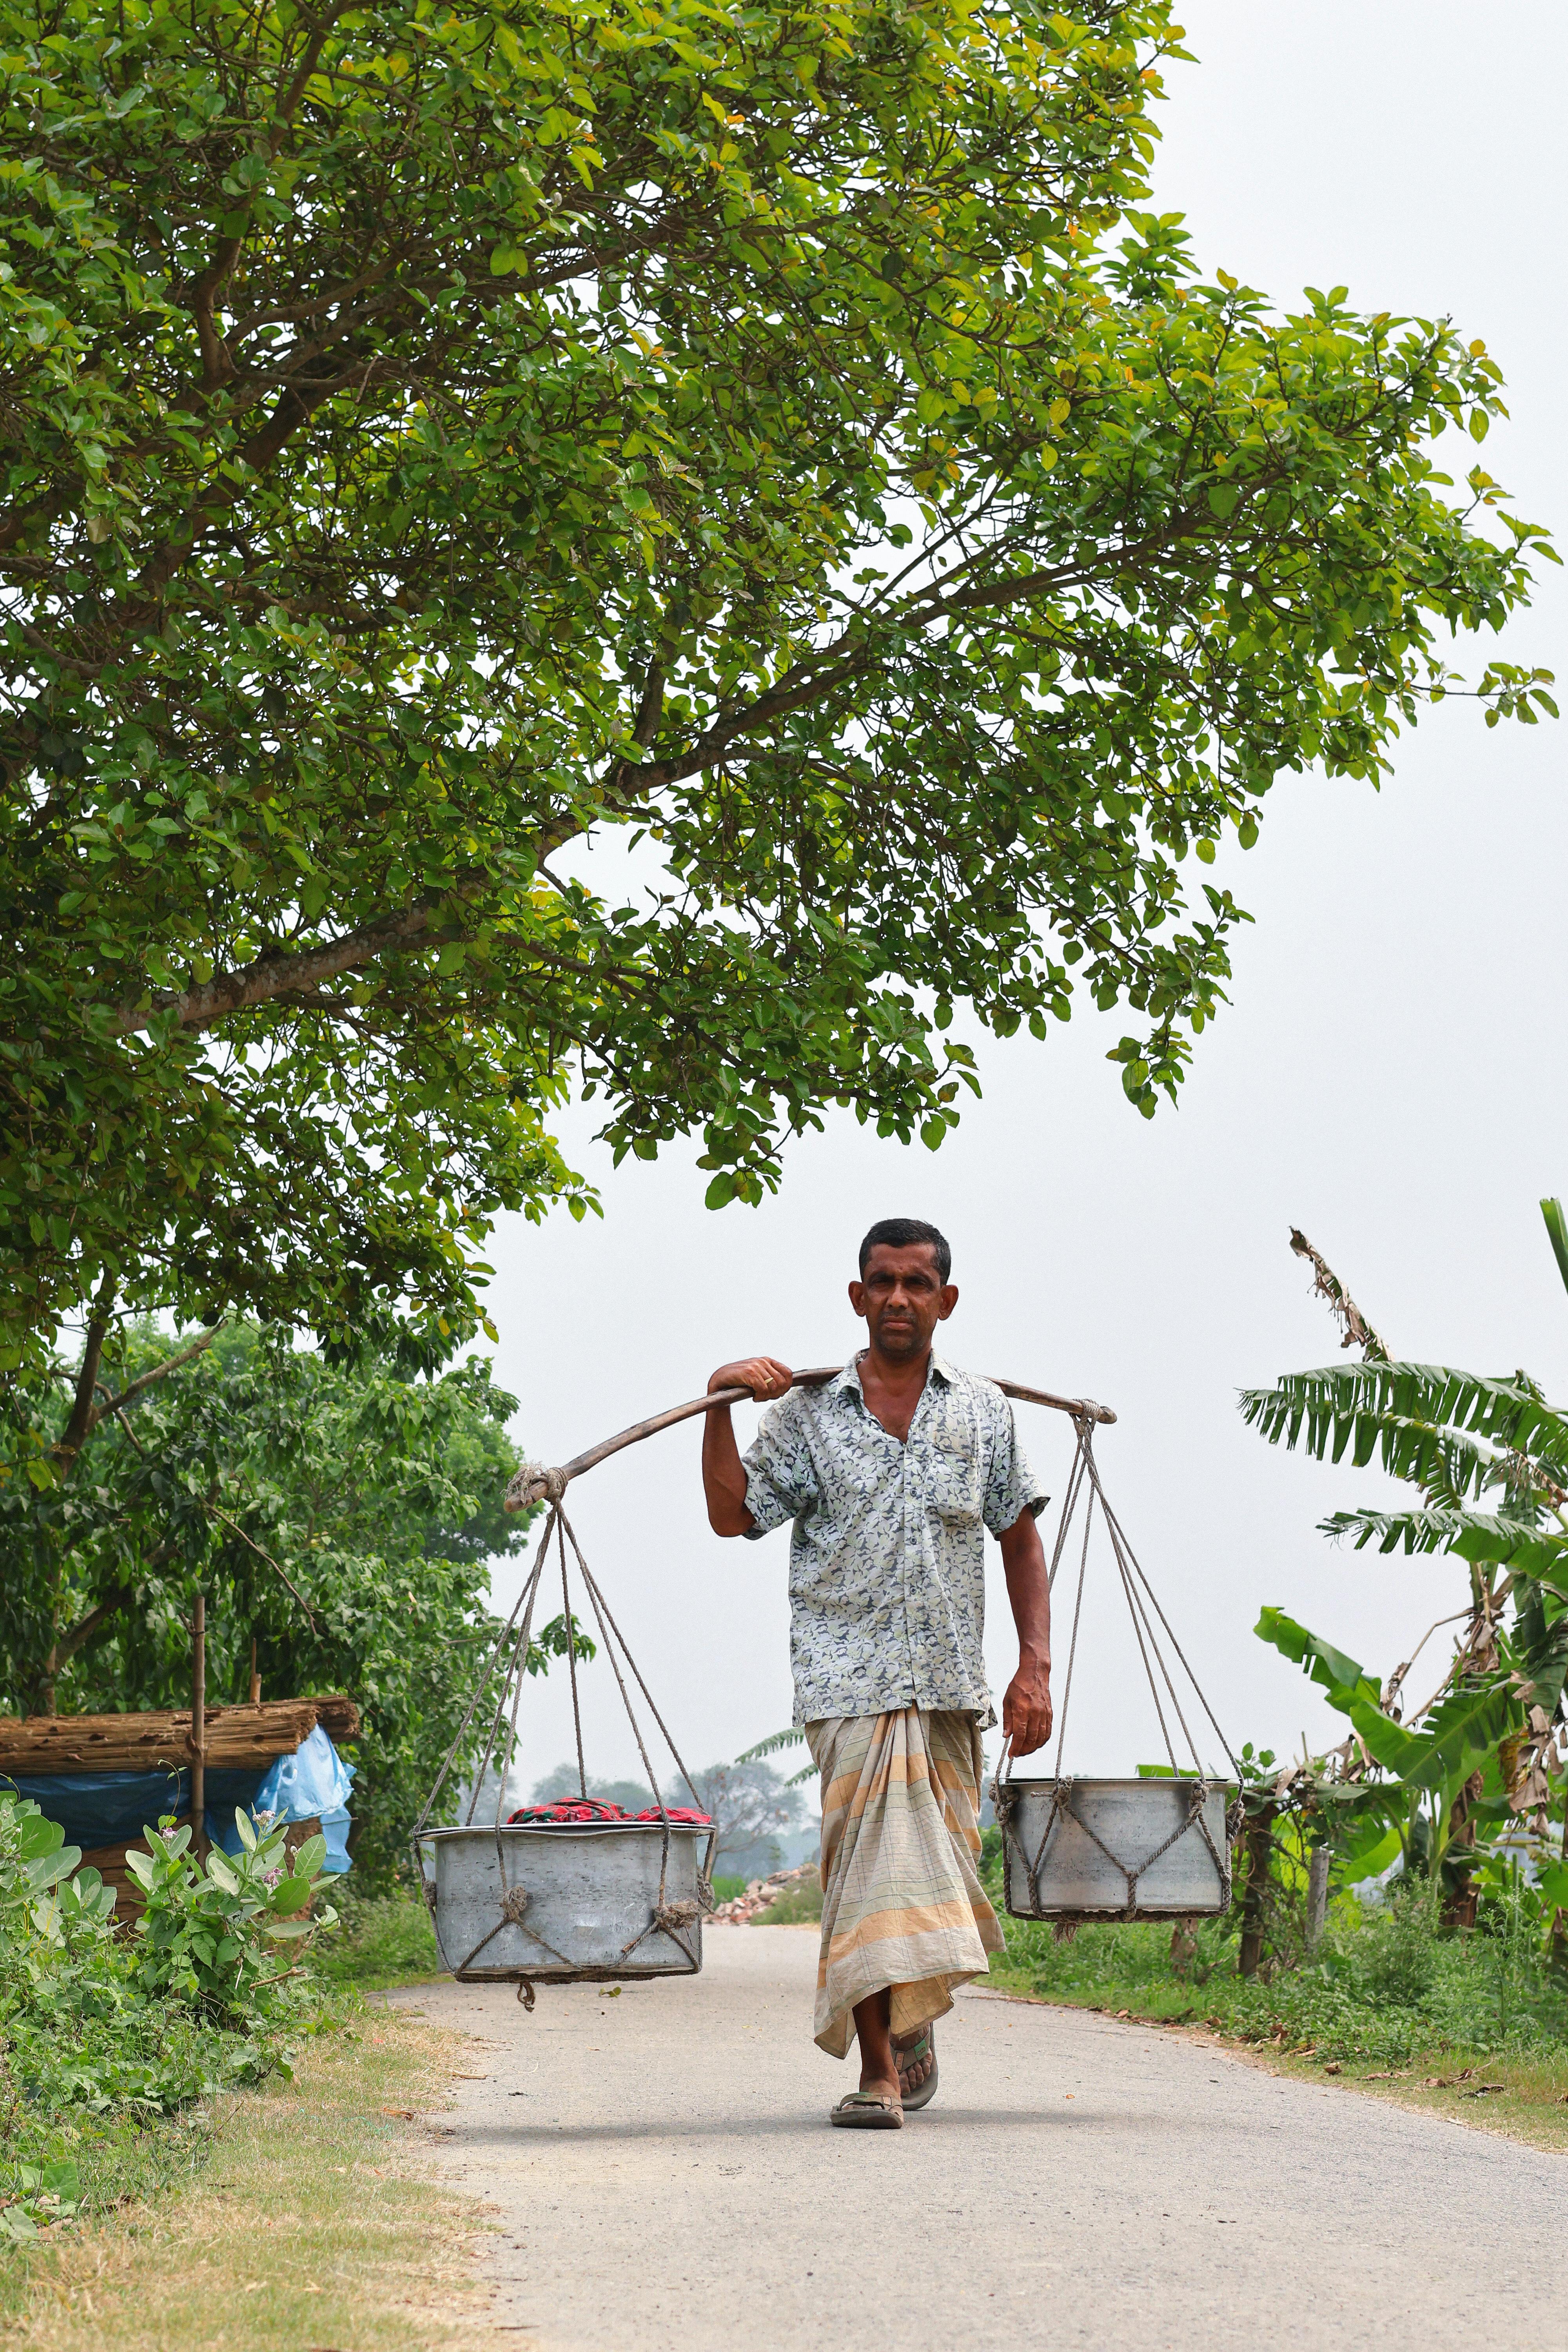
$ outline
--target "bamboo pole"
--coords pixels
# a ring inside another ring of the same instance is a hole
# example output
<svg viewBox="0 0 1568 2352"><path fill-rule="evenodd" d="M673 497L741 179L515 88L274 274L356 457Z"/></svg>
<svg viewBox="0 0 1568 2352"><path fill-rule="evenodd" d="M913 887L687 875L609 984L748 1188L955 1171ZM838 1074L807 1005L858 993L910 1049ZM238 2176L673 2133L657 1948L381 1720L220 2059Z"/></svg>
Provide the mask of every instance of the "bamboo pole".
<svg viewBox="0 0 1568 2352"><path fill-rule="evenodd" d="M736 1386L705 1394L637 1423L572 1458L559 1469L563 1485L622 1449L695 1416L723 1406L752 1401L750 1390ZM1008 1397L1065 1412L1076 1418L1107 1425L1116 1423L1115 1412L1091 1400L1068 1398L999 1378L993 1382ZM504 1507L509 1512L521 1509L544 1497L547 1490L538 1475L527 1479L521 1473L508 1488ZM798 1370L793 1375L792 1386L817 1386L837 1376L843 1366L827 1366Z"/></svg>
<svg viewBox="0 0 1568 2352"><path fill-rule="evenodd" d="M194 1851L199 1860L205 1861L207 1845L205 1830L205 1594L195 1595L193 1622L193 1695L191 1737L191 1812Z"/></svg>

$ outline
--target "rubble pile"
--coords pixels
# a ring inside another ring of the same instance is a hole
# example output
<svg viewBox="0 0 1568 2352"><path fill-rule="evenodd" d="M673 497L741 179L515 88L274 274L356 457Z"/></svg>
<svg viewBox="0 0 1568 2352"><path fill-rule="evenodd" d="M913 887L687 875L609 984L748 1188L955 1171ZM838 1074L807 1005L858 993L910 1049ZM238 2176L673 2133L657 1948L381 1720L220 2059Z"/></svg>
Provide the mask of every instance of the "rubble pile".
<svg viewBox="0 0 1568 2352"><path fill-rule="evenodd" d="M796 1868L776 1872L766 1878L751 1881L741 1895L718 1906L708 1917L707 1925L747 1925L770 1907L779 1895L804 1880L816 1878L817 1866L815 1863L807 1863Z"/></svg>

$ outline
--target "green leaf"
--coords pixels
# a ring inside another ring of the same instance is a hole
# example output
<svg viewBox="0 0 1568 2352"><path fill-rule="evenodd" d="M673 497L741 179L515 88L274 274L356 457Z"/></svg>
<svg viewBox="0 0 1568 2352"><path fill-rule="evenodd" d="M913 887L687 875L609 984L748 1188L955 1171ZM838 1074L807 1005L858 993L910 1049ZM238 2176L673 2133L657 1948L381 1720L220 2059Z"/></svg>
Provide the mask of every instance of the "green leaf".
<svg viewBox="0 0 1568 2352"><path fill-rule="evenodd" d="M301 1843L293 1859L293 1873L296 1877L309 1881L315 1879L321 1871L327 1856L327 1841L323 1834L317 1832Z"/></svg>
<svg viewBox="0 0 1568 2352"><path fill-rule="evenodd" d="M1568 1223L1560 1200L1552 1197L1542 1200L1540 1204L1552 1250L1564 1287L1568 1289Z"/></svg>

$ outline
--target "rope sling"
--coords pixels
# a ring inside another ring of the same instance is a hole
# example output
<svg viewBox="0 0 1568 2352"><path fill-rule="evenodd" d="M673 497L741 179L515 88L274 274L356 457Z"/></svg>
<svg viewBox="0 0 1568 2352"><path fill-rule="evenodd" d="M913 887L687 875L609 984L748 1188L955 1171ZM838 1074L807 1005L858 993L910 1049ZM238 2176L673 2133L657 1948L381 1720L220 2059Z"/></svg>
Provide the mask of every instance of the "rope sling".
<svg viewBox="0 0 1568 2352"><path fill-rule="evenodd" d="M1139 1895L1144 1874L1184 1837L1195 1830L1214 1862L1218 1886L1217 1910L1228 1907L1232 1890L1230 1849L1239 1827L1239 1793L1233 1802L1223 1843L1217 1843L1206 1820L1207 1802L1215 1787L1201 1759L1156 1631L1156 1619L1240 1782L1240 1767L1103 1487L1094 1453L1095 1418L1075 1413L1076 1446L1048 1571L1052 1596L1080 1503L1082 1521L1071 1632L1046 1822L1031 1852L1020 1832L1020 1783L1010 1775L1010 1741L1005 1739L993 1781L992 1796L1006 1863L1016 1859L1028 1891L1029 1910L1014 1916L1072 1917L1073 1912L1042 1898L1041 1878L1064 1823L1070 1821L1090 1842L1125 1883L1126 1901L1121 1916L1129 1922L1145 1916ZM1161 1731L1172 1778L1185 1790L1185 1815L1158 1846L1134 1864L1111 1850L1075 1802L1075 1781L1063 1766L1093 1521L1097 1507L1109 1541ZM1161 1692L1161 1683L1191 1758L1191 1772L1179 1764Z"/></svg>
<svg viewBox="0 0 1568 2352"><path fill-rule="evenodd" d="M701 1957L691 1932L716 1904L710 1878L718 1826L710 1826L699 1872L697 1898L667 1899L672 1825L622 1668L629 1669L699 1813L704 1811L698 1791L563 1508L566 1474L527 1465L519 1479L538 1486L550 1507L542 1539L512 1611L492 1646L478 1685L411 1836L416 1874L434 1915L436 1890L424 1875L420 1842L479 1705L494 1683L494 1704L462 1826L471 1827L491 1758L498 1759L496 1806L492 1823L500 1889L496 1921L452 1969L462 1979L505 1927L515 1927L556 1966L551 1980L610 1981L619 1975L617 1968L584 1967L560 1950L528 1922L529 1890L510 1877L503 1817L507 1802L504 1761L516 1753L517 1727L537 1599L553 1542L558 1554L578 1779L584 1805L596 1804L588 1795L577 1666L577 1643L570 1591L567 1542L612 1667L661 1824L659 1886L647 1923L619 1952L623 1969L649 1937L661 1932L679 1948L688 1965L667 1973L697 1973ZM531 2011L536 2000L533 1976L518 1971L518 2000Z"/></svg>

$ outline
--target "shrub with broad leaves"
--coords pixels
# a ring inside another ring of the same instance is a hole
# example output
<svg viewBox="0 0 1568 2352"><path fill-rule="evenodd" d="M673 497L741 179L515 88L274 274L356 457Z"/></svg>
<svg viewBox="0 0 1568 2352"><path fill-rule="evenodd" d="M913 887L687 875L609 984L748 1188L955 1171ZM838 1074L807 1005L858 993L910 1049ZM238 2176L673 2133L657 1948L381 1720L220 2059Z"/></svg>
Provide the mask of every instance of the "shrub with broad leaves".
<svg viewBox="0 0 1568 2352"><path fill-rule="evenodd" d="M279 1969L278 1947L334 1924L338 1914L329 1906L315 1909L318 1883L326 1857L326 1840L316 1833L289 1857L284 1824L260 1832L244 1811L235 1811L242 1852L233 1858L214 1848L203 1867L192 1852L192 1830L165 1819L157 1832L146 1832L149 1853L131 1852L127 1864L146 1894L135 1958L137 1980L147 1994L178 1996L197 2004L218 2022L232 2023L254 2013L257 1996L297 1973L294 1967Z"/></svg>
<svg viewBox="0 0 1568 2352"><path fill-rule="evenodd" d="M289 2069L285 2032L305 2021L313 1992L299 1965L308 1937L337 1917L318 1897L326 1842L316 1835L289 1858L283 1826L258 1831L245 1814L237 1815L243 1851L233 1859L215 1851L201 1865L191 1852L191 1830L166 1821L129 1861L147 1896L144 1913L127 1937L114 1934L114 1894L36 1804L0 1791L0 2250L33 2240L41 2229L71 2218L92 2193L92 2152L105 2139L210 2095Z"/></svg>

